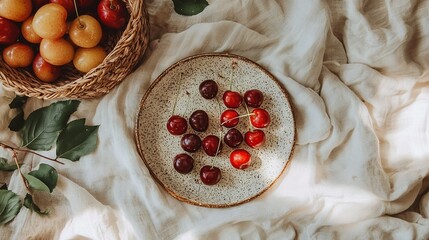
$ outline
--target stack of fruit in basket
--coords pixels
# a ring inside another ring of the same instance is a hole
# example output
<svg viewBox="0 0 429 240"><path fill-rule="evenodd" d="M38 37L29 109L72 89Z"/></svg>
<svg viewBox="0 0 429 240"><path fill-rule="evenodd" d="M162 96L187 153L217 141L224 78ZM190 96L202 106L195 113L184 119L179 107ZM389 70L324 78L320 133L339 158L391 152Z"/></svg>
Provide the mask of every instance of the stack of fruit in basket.
<svg viewBox="0 0 429 240"><path fill-rule="evenodd" d="M102 48L103 38L107 31L116 31L124 28L129 18L125 3L119 0L0 0L0 44L3 61L12 68L24 68L35 75L38 79L44 82L52 82L60 78L64 66L71 64L80 72L86 73L100 64L107 55L106 49Z"/></svg>

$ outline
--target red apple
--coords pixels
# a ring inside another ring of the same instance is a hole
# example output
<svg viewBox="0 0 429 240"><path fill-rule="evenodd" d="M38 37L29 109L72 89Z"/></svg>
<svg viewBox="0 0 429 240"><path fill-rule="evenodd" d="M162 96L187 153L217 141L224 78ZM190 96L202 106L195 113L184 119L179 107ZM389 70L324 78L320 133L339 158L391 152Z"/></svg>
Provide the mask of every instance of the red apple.
<svg viewBox="0 0 429 240"><path fill-rule="evenodd" d="M115 29L119 29L123 27L124 27L128 20L129 16L125 3L120 0L101 0L99 4L98 3L97 11L100 19L103 24L108 27Z"/></svg>
<svg viewBox="0 0 429 240"><path fill-rule="evenodd" d="M9 45L15 42L18 38L20 34L20 30L17 24L5 18L1 17L0 18L0 45Z"/></svg>

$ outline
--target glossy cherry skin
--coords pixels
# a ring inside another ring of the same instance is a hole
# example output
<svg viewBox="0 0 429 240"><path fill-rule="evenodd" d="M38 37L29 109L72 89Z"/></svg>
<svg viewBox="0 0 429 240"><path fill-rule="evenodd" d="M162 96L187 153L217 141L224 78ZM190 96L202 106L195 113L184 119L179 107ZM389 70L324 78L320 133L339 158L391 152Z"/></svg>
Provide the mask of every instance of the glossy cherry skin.
<svg viewBox="0 0 429 240"><path fill-rule="evenodd" d="M201 110L195 110L191 115L189 119L189 123L192 128L196 131L201 132L203 132L207 130L209 125L209 119L208 115L205 111Z"/></svg>
<svg viewBox="0 0 429 240"><path fill-rule="evenodd" d="M194 134L191 133L183 135L183 136L181 140L181 145L182 149L188 152L195 152L199 149L200 149L202 143L200 137L195 134Z"/></svg>
<svg viewBox="0 0 429 240"><path fill-rule="evenodd" d="M124 2L120 0L101 0L98 5L97 10L98 15L101 22L106 26L110 28L116 29L120 29L125 26L128 20L129 16L129 14L126 8L126 6Z"/></svg>
<svg viewBox="0 0 429 240"><path fill-rule="evenodd" d="M210 99L214 98L217 94L218 92L218 87L217 83L213 80L204 80L199 86L199 91L202 97L206 99Z"/></svg>
<svg viewBox="0 0 429 240"><path fill-rule="evenodd" d="M224 139L225 145L226 143L229 147L234 148L238 146L242 143L243 139L243 136L240 131L235 128L230 128L226 134L225 133Z"/></svg>
<svg viewBox="0 0 429 240"><path fill-rule="evenodd" d="M44 82L52 82L56 80L60 77L62 72L62 68L61 66L57 66L47 63L41 56L39 52L35 57L33 61L32 68L34 73L38 79Z"/></svg>
<svg viewBox="0 0 429 240"><path fill-rule="evenodd" d="M252 89L247 91L246 91L243 98L245 103L249 106L255 108L257 108L261 106L263 102L264 98L263 94L260 90L256 89Z"/></svg>
<svg viewBox="0 0 429 240"><path fill-rule="evenodd" d="M242 101L242 97L239 92L231 91L227 90L229 91L225 91L223 95L223 101L226 107L231 108L237 108L241 105Z"/></svg>
<svg viewBox="0 0 429 240"><path fill-rule="evenodd" d="M0 17L0 45L9 45L17 41L18 38L21 32L20 29L17 24L12 21L2 17Z"/></svg>
<svg viewBox="0 0 429 240"><path fill-rule="evenodd" d="M187 173L191 172L194 166L194 159L190 156L184 153L176 155L173 161L173 165L176 171L183 174L187 174Z"/></svg>
<svg viewBox="0 0 429 240"><path fill-rule="evenodd" d="M218 167L205 165L207 166L203 166L200 171L200 178L202 182L206 185L214 185L218 183L220 181L221 177L221 171Z"/></svg>
<svg viewBox="0 0 429 240"><path fill-rule="evenodd" d="M230 155L230 162L233 167L237 169L245 169L249 167L251 163L251 157L250 153L243 149L237 149L233 151L232 151Z"/></svg>
<svg viewBox="0 0 429 240"><path fill-rule="evenodd" d="M229 128L236 126L239 122L239 117L238 119L239 114L234 110L230 109L226 110L221 114L220 122L221 124L222 125L226 127Z"/></svg>
<svg viewBox="0 0 429 240"><path fill-rule="evenodd" d="M255 108L250 116L250 120L252 125L257 128L263 128L267 127L270 123L271 121L269 113L265 110L260 108Z"/></svg>
<svg viewBox="0 0 429 240"><path fill-rule="evenodd" d="M187 128L187 123L186 119L182 117L177 115L174 115L170 117L167 122L167 130L173 135L180 135L186 132Z"/></svg>
<svg viewBox="0 0 429 240"><path fill-rule="evenodd" d="M220 152L222 145L220 141L219 137L218 137L214 135L209 135L205 137L202 142L202 147L206 154L210 156L215 156ZM219 152L217 152L217 150L219 147ZM220 143L220 147L219 145Z"/></svg>
<svg viewBox="0 0 429 240"><path fill-rule="evenodd" d="M245 140L246 144L252 148L258 148L264 144L265 142L265 132L259 129L255 129L252 131L247 131L245 134Z"/></svg>

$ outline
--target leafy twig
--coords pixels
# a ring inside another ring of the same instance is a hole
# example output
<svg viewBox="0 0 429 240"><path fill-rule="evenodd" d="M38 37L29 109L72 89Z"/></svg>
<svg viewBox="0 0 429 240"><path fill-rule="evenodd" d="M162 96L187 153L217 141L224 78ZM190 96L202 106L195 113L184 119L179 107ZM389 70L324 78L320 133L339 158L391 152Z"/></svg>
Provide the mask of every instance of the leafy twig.
<svg viewBox="0 0 429 240"><path fill-rule="evenodd" d="M6 149L7 149L11 150L16 156L16 151L20 151L24 152L31 153L38 156L46 159L47 160L53 161L58 163L64 165L64 163L60 161L56 158L51 158L38 153L27 149L16 148L0 142L0 146Z"/></svg>
<svg viewBox="0 0 429 240"><path fill-rule="evenodd" d="M2 143L0 143L0 146L12 152L12 157L14 160L17 167L17 169L22 179L27 190L30 191L30 189L27 181L21 171L20 166L18 162L18 159L16 150L12 147Z"/></svg>

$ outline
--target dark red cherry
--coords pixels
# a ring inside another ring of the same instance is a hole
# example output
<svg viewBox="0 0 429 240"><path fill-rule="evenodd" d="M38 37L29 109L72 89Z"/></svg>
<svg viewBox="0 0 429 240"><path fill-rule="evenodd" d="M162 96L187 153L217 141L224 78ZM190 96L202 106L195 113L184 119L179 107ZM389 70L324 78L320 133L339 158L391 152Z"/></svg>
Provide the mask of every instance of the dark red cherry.
<svg viewBox="0 0 429 240"><path fill-rule="evenodd" d="M253 131L249 131L245 133L245 140L246 144L252 148L257 148L261 146L265 143L265 132L259 129L254 129Z"/></svg>
<svg viewBox="0 0 429 240"><path fill-rule="evenodd" d="M201 141L200 137L195 134L190 133L183 135L183 136L181 140L181 145L182 149L188 152L196 152L201 146Z"/></svg>
<svg viewBox="0 0 429 240"><path fill-rule="evenodd" d="M221 116L220 121L222 125L228 128L230 128L236 126L239 122L239 117L238 119L239 114L234 110L230 109L226 110L221 114Z"/></svg>
<svg viewBox="0 0 429 240"><path fill-rule="evenodd" d="M173 165L176 171L180 173L185 174L191 172L193 168L194 164L194 159L190 156L184 153L176 155L173 161Z"/></svg>
<svg viewBox="0 0 429 240"><path fill-rule="evenodd" d="M271 121L269 113L265 110L260 108L255 108L250 116L250 120L252 125L257 128L263 128L267 127L270 123Z"/></svg>
<svg viewBox="0 0 429 240"><path fill-rule="evenodd" d="M226 134L225 133L224 139L225 145L226 143L229 147L234 148L238 146L242 143L243 139L243 137L240 131L235 128L230 128Z"/></svg>
<svg viewBox="0 0 429 240"><path fill-rule="evenodd" d="M242 97L239 92L231 91L227 90L229 91L225 91L223 95L223 101L226 107L231 108L237 108L241 105L242 101Z"/></svg>
<svg viewBox="0 0 429 240"><path fill-rule="evenodd" d="M221 177L221 171L218 167L205 165L207 166L203 166L200 171L200 178L202 182L206 185L214 185L218 183L220 181Z"/></svg>
<svg viewBox="0 0 429 240"><path fill-rule="evenodd" d="M189 123L192 128L196 131L202 132L207 130L209 125L209 118L206 112L202 110L195 110L191 115L189 119Z"/></svg>
<svg viewBox="0 0 429 240"><path fill-rule="evenodd" d="M216 82L213 80L204 80L199 86L199 91L202 97L203 97L206 99L210 99L214 98L217 94L218 90L218 86Z"/></svg>
<svg viewBox="0 0 429 240"><path fill-rule="evenodd" d="M251 163L251 155L246 150L242 149L238 149L231 152L230 157L230 162L233 167L237 169L245 169L249 167Z"/></svg>
<svg viewBox="0 0 429 240"><path fill-rule="evenodd" d="M205 137L202 142L202 147L206 154L210 156L215 156L220 152L221 148L222 144L220 142L220 138L214 135L209 135ZM217 152L217 150L219 147L219 152ZM221 145L220 147L219 144L221 144Z"/></svg>
<svg viewBox="0 0 429 240"><path fill-rule="evenodd" d="M167 129L171 134L176 135L180 135L186 132L187 128L187 123L186 119L182 117L177 115L174 115L170 117L167 122Z"/></svg>
<svg viewBox="0 0 429 240"><path fill-rule="evenodd" d="M253 89L246 91L244 95L244 101L247 105L251 107L256 108L260 107L263 102L264 97L261 91L257 89Z"/></svg>

